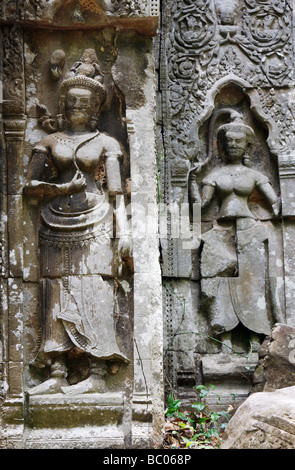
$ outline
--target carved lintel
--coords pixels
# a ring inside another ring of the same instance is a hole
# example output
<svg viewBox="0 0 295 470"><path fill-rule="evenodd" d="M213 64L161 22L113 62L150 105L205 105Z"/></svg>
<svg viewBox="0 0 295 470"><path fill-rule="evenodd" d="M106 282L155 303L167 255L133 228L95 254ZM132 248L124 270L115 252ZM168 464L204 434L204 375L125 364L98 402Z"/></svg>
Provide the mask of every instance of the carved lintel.
<svg viewBox="0 0 295 470"><path fill-rule="evenodd" d="M166 122L167 148L171 162L171 171L176 183L172 184L178 186L177 177L182 160L198 160L198 141L191 142L189 132L192 123L201 120L207 105L208 90L213 89L220 80L228 78L228 83L232 82L230 75L247 82L249 86L260 89L264 89L268 98L272 87L280 88L292 84L291 49L291 32L292 12L289 2L266 2L206 0L200 2L184 1L174 2L167 0L163 3L164 26L165 54L162 63L162 69L166 74L166 84L163 80L164 101L167 114ZM282 96L267 110L268 115L281 114L276 121L281 129L286 121L283 112L291 113ZM292 135L289 129L282 133L276 143L276 148L289 147ZM191 153L191 143L195 150L195 154ZM244 8L239 9L242 3Z"/></svg>
<svg viewBox="0 0 295 470"><path fill-rule="evenodd" d="M76 2L72 2L71 13L65 16L63 21L65 24L69 22L84 24L88 22L90 15L95 16L99 22L108 23L114 19L119 18L123 18L135 20L145 18L154 17L158 17L160 13L159 0L104 0L104 2L99 2L96 0L77 0ZM48 0L2 0L0 4L0 18L5 21L27 22L28 21L40 21L52 24L58 15L59 10L67 8L69 2L61 0L54 0L49 2Z"/></svg>
<svg viewBox="0 0 295 470"><path fill-rule="evenodd" d="M110 5L109 3L108 11L116 15L120 15L125 16L123 15L132 16L140 16L144 14L146 10L148 1L140 1L136 0L132 2L131 2L127 0L119 1L121 0L111 0Z"/></svg>
<svg viewBox="0 0 295 470"><path fill-rule="evenodd" d="M44 0L2 0L0 8L0 18L7 21L11 21L32 20L40 18L42 16L42 12L46 11L48 4L47 0L43 1Z"/></svg>
<svg viewBox="0 0 295 470"><path fill-rule="evenodd" d="M185 187L187 184L187 175L185 174L181 175L172 175L171 180L171 184L174 186L181 187Z"/></svg>
<svg viewBox="0 0 295 470"><path fill-rule="evenodd" d="M19 18L19 13L20 13L17 0L4 0L4 1L0 3L2 4L1 8L1 12L2 16L3 17L7 20L15 20Z"/></svg>

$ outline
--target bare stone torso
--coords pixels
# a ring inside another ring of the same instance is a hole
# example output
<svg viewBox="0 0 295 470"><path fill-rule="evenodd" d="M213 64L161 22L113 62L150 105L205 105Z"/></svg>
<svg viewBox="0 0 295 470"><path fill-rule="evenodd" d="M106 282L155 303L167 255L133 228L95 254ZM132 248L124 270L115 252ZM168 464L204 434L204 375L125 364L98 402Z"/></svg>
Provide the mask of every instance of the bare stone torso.
<svg viewBox="0 0 295 470"><path fill-rule="evenodd" d="M237 165L227 165L224 167L214 171L208 175L203 182L204 185L208 184L215 187L216 195L221 202L221 207L218 215L218 219L228 219L243 218L247 217L254 218L254 216L249 209L248 204L248 199L256 186L268 181L268 179L258 172L239 164Z"/></svg>

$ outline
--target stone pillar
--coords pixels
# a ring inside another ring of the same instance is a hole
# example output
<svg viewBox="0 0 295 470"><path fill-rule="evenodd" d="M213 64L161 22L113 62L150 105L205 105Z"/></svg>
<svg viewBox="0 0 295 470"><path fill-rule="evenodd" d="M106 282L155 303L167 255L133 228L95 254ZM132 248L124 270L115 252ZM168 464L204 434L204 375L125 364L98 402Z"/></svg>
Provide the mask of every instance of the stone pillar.
<svg viewBox="0 0 295 470"><path fill-rule="evenodd" d="M133 446L138 447L149 447L160 444L162 437L162 425L161 418L164 414L163 403L164 394L162 373L163 367L163 344L162 299L161 274L159 264L158 239L158 200L155 169L156 165L156 155L154 142L155 138L153 124L155 114L154 103L150 98L156 95L152 73L152 63L146 71L149 78L145 90L148 103L140 109L128 112L127 114L131 155L131 192L133 243L134 277L134 380L133 403L133 426L132 430ZM137 134L141 136L140 140L136 139ZM162 347L158 348L161 343Z"/></svg>
<svg viewBox="0 0 295 470"><path fill-rule="evenodd" d="M295 213L294 194L295 162L294 155L288 153L288 154L281 156L279 163L282 198L283 233L284 253L285 290L286 308L286 317L287 323L291 326L295 326L295 312L294 308L295 282L294 257L294 249L293 251L295 233L294 218Z"/></svg>
<svg viewBox="0 0 295 470"><path fill-rule="evenodd" d="M26 122L25 108L23 47L23 31L20 25L2 26L1 34L2 54L2 84L3 88L2 119L3 137L1 143L1 209L2 259L1 286L1 334L2 356L2 392L4 416L5 422L11 424L15 429L18 445L20 445L23 426L23 399L24 395L23 380L23 366L24 362L23 349L23 220L22 216L23 158L24 139Z"/></svg>

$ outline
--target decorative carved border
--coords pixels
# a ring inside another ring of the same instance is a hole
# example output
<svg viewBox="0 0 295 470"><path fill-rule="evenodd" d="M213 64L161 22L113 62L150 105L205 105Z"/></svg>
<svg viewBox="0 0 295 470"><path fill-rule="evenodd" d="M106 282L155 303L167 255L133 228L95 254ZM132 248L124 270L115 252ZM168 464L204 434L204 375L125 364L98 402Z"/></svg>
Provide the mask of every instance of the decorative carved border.
<svg viewBox="0 0 295 470"><path fill-rule="evenodd" d="M81 10L89 10L100 14L103 13L107 15L122 17L140 17L159 16L160 7L159 6L160 0L98 0L79 0ZM56 0L52 2L48 0L2 0L0 4L0 19L8 21L12 20L21 21L33 21L37 20L44 21L52 20L57 10L65 3L65 0Z"/></svg>
<svg viewBox="0 0 295 470"><path fill-rule="evenodd" d="M185 175L193 161L198 159L198 148L196 123L200 122L208 107L208 91L217 87L221 80L227 81L236 80L246 83L246 88L258 91L262 109L266 122L277 123L279 134L284 137L278 142L273 142L269 139L270 146L280 153L291 147L295 149L295 129L287 127L292 120L293 104L276 93L277 89L291 86L293 78L292 55L292 8L289 0L271 0L257 3L252 0L237 0L230 2L215 0L201 0L197 2L190 0L175 1L167 0L163 4L163 14L166 19L163 29L162 47L163 51L162 62L166 64L162 69L163 89L166 119L164 130L166 134L166 149L171 161L173 185L180 186L185 184ZM225 19L225 9L231 5L231 11Z"/></svg>

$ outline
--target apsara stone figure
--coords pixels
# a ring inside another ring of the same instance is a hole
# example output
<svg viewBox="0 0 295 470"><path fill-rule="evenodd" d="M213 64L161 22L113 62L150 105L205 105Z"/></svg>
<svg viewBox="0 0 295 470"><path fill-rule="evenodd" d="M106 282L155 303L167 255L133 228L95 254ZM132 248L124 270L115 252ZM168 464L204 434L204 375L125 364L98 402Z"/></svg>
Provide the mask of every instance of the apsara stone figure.
<svg viewBox="0 0 295 470"><path fill-rule="evenodd" d="M201 184L201 203L203 212L214 200L218 201L218 212L212 228L201 236L203 242L200 259L201 288L203 307L207 312L212 332L217 335L233 330L240 322L251 332L265 335L270 334L272 326L276 321L282 321L281 313L276 288L276 280L270 276L269 268L275 248L272 244L272 221L259 221L249 209L249 198L256 187L272 211L270 218L278 218L280 211L280 202L267 176L248 166L249 160L247 148L254 140L254 130L244 123L241 114L232 111L230 123L221 125L216 134L224 161L224 165L209 172Z"/></svg>
<svg viewBox="0 0 295 470"><path fill-rule="evenodd" d="M39 231L40 257L40 273L42 289L42 342L40 352L51 365L51 377L30 390L30 394L103 392L105 388L104 377L106 373L105 361L128 361L118 348L114 320L114 279L120 263L120 253L126 246L124 238L120 238L118 252L114 249L113 230L113 201L117 195L122 195L121 167L122 153L118 140L96 130L98 114L107 94L86 51L76 71L62 83L60 90L60 109L59 122L63 129L46 136L34 148L28 174L28 183L25 189L27 195L41 199L41 223ZM65 354L72 349L90 355L91 363L89 377L76 384L68 385ZM117 223L119 227L125 209L122 205L116 209ZM107 184L102 184L97 175L104 164Z"/></svg>

